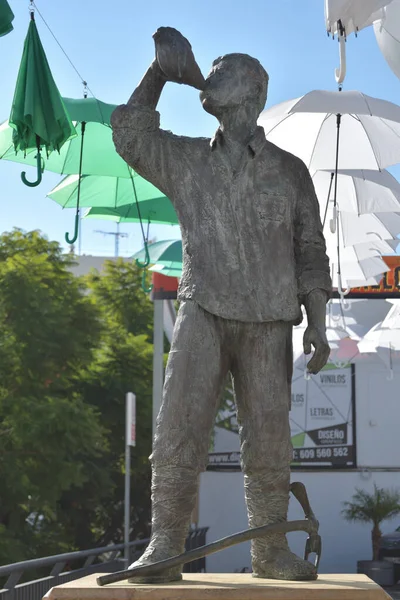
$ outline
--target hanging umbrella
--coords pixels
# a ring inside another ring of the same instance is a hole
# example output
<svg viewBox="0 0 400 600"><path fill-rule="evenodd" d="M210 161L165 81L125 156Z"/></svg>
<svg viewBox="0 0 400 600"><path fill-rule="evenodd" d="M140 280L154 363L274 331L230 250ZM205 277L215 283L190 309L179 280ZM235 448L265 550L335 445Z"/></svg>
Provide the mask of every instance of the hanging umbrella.
<svg viewBox="0 0 400 600"><path fill-rule="evenodd" d="M390 213L386 212L373 214L363 214L359 216L353 212L340 211L337 215L337 220L339 227L334 230L340 229L344 247L376 240L394 240L400 232L400 213ZM331 237L327 233L326 238L328 239L327 243L330 245ZM329 211L327 216L329 218Z"/></svg>
<svg viewBox="0 0 400 600"><path fill-rule="evenodd" d="M386 170L379 171L375 170L339 170L337 180L337 205L339 210L356 213L358 215L370 213L393 212L400 212L400 184L395 177ZM323 220L329 203L334 203L333 193L331 182L334 177L334 171L327 170L323 171L314 171L312 177L315 189L321 208L321 216ZM327 190L331 192L327 198Z"/></svg>
<svg viewBox="0 0 400 600"><path fill-rule="evenodd" d="M369 285L375 285L389 269L382 257L386 255L391 255L399 244L399 240L389 238L395 238L399 230L400 224L400 218L398 214L393 213L381 213L379 217L384 216L387 227L381 222L377 215L364 215L358 216L354 213L339 212L338 217L339 225L335 233L331 232L329 228L325 228L325 237L327 245L327 253L330 259L333 284L338 290L341 296L350 291L350 288ZM348 288L346 293L343 289Z"/></svg>
<svg viewBox="0 0 400 600"><path fill-rule="evenodd" d="M59 153L53 151L45 161L44 169L61 174L78 174L103 175L121 177L130 177L130 173L124 160L117 154L112 139L112 132L110 124L110 117L115 107L93 98L85 98L79 99L62 99L70 117L77 127L78 135L65 143ZM7 122L0 125L0 159L9 160L30 165L36 164L36 158L32 151L26 150L26 156L14 153L12 139L12 129ZM77 206L75 218L75 229L72 239L66 233L65 240L70 244L75 242L78 235L80 207L77 199Z"/></svg>
<svg viewBox="0 0 400 600"><path fill-rule="evenodd" d="M380 170L400 162L400 106L390 102L368 96L357 91L346 91L338 92L319 90L314 90L301 97L278 104L262 112L258 122L264 129L268 140L301 158L312 173L318 170L328 170L332 171L353 169Z"/></svg>
<svg viewBox="0 0 400 600"><path fill-rule="evenodd" d="M84 175L81 177L80 200L80 207L91 207L84 218L108 219L117 222L137 222L141 219L149 223L178 224L177 216L169 199L153 185L126 166L127 170L132 174L132 178L103 177L99 176ZM75 208L77 203L79 175L71 175L64 179L47 195L64 208Z"/></svg>
<svg viewBox="0 0 400 600"><path fill-rule="evenodd" d="M368 353L377 353L378 355L389 368L389 375L388 379L392 380L394 376L393 369L393 353L400 350L400 304L398 300L391 300L392 307L384 320L372 327L363 338L359 344L359 349L361 354Z"/></svg>
<svg viewBox="0 0 400 600"><path fill-rule="evenodd" d="M180 279L182 275L182 264L178 262L174 263L169 263L169 267L162 264L156 264L149 268L149 271L156 272L166 276L175 278Z"/></svg>
<svg viewBox="0 0 400 600"><path fill-rule="evenodd" d="M182 244L181 240L165 240L148 244L148 250L151 264L161 264L168 265L172 263L178 263L182 264ZM132 258L138 260L143 260L145 257L145 249L143 249L133 255Z"/></svg>
<svg viewBox="0 0 400 600"><path fill-rule="evenodd" d="M65 142L76 135L75 129L68 114L53 78L39 37L34 18L34 12L31 10L31 19L24 45L23 54L17 80L9 122L13 129L12 142L16 152L30 150L36 153L37 178L36 182L28 182L24 171L21 175L22 179L25 184L32 187L36 186L41 182L42 176L41 149L45 149L47 153L55 150L59 152Z"/></svg>
<svg viewBox="0 0 400 600"><path fill-rule="evenodd" d="M398 141L400 134L400 106L356 92L332 92L315 90L300 98L282 103L263 112L258 122L264 127L267 139L286 150L298 156L304 161L311 172L319 170L329 170L335 174L330 180L326 194L325 206L327 206L333 189L332 217L329 222L332 233L336 232L340 223L337 213L338 191L338 170L358 169L379 170L400 161L400 145ZM355 244L344 233L345 245ZM383 212L377 218L368 219L371 223L381 221ZM387 234L383 237L378 230L379 237L388 238ZM367 232L375 232L372 226ZM372 215L362 215L363 219ZM340 263L338 256L336 262Z"/></svg>
<svg viewBox="0 0 400 600"><path fill-rule="evenodd" d="M340 29L343 29L346 35L356 32L370 25L378 19L382 18L383 14L382 8L390 4L392 0L325 0L325 18L327 31L333 35L340 33Z"/></svg>
<svg viewBox="0 0 400 600"><path fill-rule="evenodd" d="M141 268L144 260L147 267L149 264L167 267L175 270L177 263L182 265L182 244L181 240L167 240L145 245L144 249L131 256ZM152 287L146 289L145 282L146 275L144 271L143 276L142 286L145 291L151 291Z"/></svg>
<svg viewBox="0 0 400 600"><path fill-rule="evenodd" d="M335 70L335 77L338 84L341 85L345 79L346 71L346 48L345 44L347 36L354 32L356 36L358 31L372 24L378 19L384 17L385 11L385 7L391 4L393 0L325 0L325 13L326 29L328 34L337 35L339 42L340 67Z"/></svg>
<svg viewBox="0 0 400 600"><path fill-rule="evenodd" d="M14 15L7 1L8 0L0 0L0 37L4 36L11 32L13 29L12 21L14 20Z"/></svg>
<svg viewBox="0 0 400 600"><path fill-rule="evenodd" d="M86 124L84 131L84 150L82 160L82 173L90 175L101 175L130 178L126 163L117 153L112 140L112 131L109 121L109 117L115 106L104 103L92 98L73 99L63 98L64 104L73 123L81 125L77 128L77 136L71 139L64 144L59 153L53 151L45 161L44 169L63 175L79 173L82 139L82 123ZM31 150L26 150L26 156L15 153L12 141L12 129L7 122L0 125L0 159L21 163L32 166L36 166L35 152Z"/></svg>
<svg viewBox="0 0 400 600"><path fill-rule="evenodd" d="M380 49L389 66L395 75L400 79L400 0L392 0L389 5L385 7L382 18L374 23L374 31L377 42Z"/></svg>

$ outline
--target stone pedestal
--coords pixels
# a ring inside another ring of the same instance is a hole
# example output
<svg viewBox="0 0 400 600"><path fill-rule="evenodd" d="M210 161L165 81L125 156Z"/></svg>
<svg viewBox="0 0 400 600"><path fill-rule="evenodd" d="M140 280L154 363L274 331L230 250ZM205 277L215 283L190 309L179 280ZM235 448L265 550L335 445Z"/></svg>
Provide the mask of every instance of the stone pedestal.
<svg viewBox="0 0 400 600"><path fill-rule="evenodd" d="M385 591L365 575L355 574L320 575L317 581L307 582L287 582L252 578L251 574L223 574L206 573L202 574L184 574L182 582L159 585L138 585L122 582L102 587L96 584L96 574L52 588L45 596L45 600L391 600Z"/></svg>

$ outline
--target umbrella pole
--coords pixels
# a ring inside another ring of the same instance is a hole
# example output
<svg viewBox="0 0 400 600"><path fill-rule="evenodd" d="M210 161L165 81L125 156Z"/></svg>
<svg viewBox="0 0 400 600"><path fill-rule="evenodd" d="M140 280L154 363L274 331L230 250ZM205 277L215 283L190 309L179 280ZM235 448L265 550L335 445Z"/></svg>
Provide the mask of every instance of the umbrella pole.
<svg viewBox="0 0 400 600"><path fill-rule="evenodd" d="M86 126L86 122L82 121L81 126L81 146L80 151L79 174L78 182L77 199L77 206L75 218L74 230L74 234L71 239L68 232L65 233L65 239L68 244L74 244L78 238L80 226L80 193L81 189L82 167L83 160L84 138L85 130Z"/></svg>
<svg viewBox="0 0 400 600"><path fill-rule="evenodd" d="M147 286L146 279L146 269L150 263L150 257L148 247L148 238L145 234L143 224L140 208L137 196L135 183L130 168L129 173L132 184L138 215L142 233L143 241L144 241L145 259L143 263L138 259L136 259L136 263L139 268L144 269L142 277L142 288L145 293L149 293L153 290L153 285Z"/></svg>
<svg viewBox="0 0 400 600"><path fill-rule="evenodd" d="M336 229L337 221L337 188L338 172L339 150L340 134L341 118L341 114L337 114L336 117L337 128L336 147L335 167L334 188L334 199L333 216L330 222L330 228L332 233L335 233Z"/></svg>
<svg viewBox="0 0 400 600"><path fill-rule="evenodd" d="M332 186L333 181L335 174L333 171L331 174L329 189L328 192L326 205L324 214L323 225L323 229L325 226L327 215L329 204L330 197Z"/></svg>

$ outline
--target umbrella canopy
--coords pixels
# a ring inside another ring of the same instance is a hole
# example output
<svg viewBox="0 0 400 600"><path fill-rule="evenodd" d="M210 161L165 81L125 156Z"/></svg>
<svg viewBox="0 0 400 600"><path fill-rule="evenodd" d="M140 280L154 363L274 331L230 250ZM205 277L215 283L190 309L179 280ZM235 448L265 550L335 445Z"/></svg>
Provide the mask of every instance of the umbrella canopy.
<svg viewBox="0 0 400 600"><path fill-rule="evenodd" d="M384 320L372 327L363 338L359 344L359 350L361 354L368 353L377 353L378 355L388 367L390 372L389 379L393 379L393 366L392 361L394 352L400 351L400 304L398 300L390 301L393 305Z"/></svg>
<svg viewBox="0 0 400 600"><path fill-rule="evenodd" d="M112 139L112 132L109 122L110 115L116 106L93 99L85 98L77 100L73 99L64 99L64 103L73 123L86 123L84 133L84 144L82 156L82 174L122 177L130 177L125 161L117 154ZM45 162L45 169L63 175L79 173L82 141L82 127L77 127L77 136L71 139L64 144L59 153L52 152ZM12 139L12 129L6 121L0 127L0 159L9 160L29 165L36 165L35 151L26 151L26 158L21 154L15 154Z"/></svg>
<svg viewBox="0 0 400 600"><path fill-rule="evenodd" d="M400 106L387 101L371 97L356 91L348 91L336 92L320 90L314 90L299 98L281 103L261 113L259 123L264 129L268 140L301 158L312 172L319 170L334 170L337 162L337 170L358 169L379 170L400 162ZM340 132L340 146L337 145L337 136L338 124Z"/></svg>
<svg viewBox="0 0 400 600"><path fill-rule="evenodd" d="M392 0L325 0L325 14L326 28L329 33L335 34L340 33L340 26L338 27L339 20L342 28L344 28L346 35L356 32L370 25L378 19L382 18L383 13L382 8L390 4Z"/></svg>
<svg viewBox="0 0 400 600"><path fill-rule="evenodd" d="M162 264L166 266L171 266L172 269L176 263L182 264L182 244L181 240L167 240L163 241L157 242L148 245L147 247L150 258L150 263L153 265L158 264ZM132 258L141 261L146 258L146 253L145 249L143 249L133 255Z"/></svg>
<svg viewBox="0 0 400 600"><path fill-rule="evenodd" d="M0 0L0 37L4 36L12 31L13 29L12 21L14 20L14 15L7 1L8 0Z"/></svg>
<svg viewBox="0 0 400 600"><path fill-rule="evenodd" d="M359 217L354 213L347 213L343 212L338 215L339 228L334 234L328 226L324 228L325 237L327 245L327 253L330 259L333 283L336 288L347 288L363 286L370 284L375 286L376 282L370 279L375 278L379 281L385 272L389 271L389 268L381 256L393 254L400 241L394 238L400 224L400 219L397 214L385 213L387 227L380 221L377 215L363 215ZM382 235L378 234L378 229ZM372 230L375 234L371 235Z"/></svg>
<svg viewBox="0 0 400 600"><path fill-rule="evenodd" d="M389 66L395 75L400 79L400 0L392 0L389 5L385 8L383 18L374 23L374 30L377 42L380 49Z"/></svg>
<svg viewBox="0 0 400 600"><path fill-rule="evenodd" d="M171 262L170 265L177 264L176 268L170 266L166 266L162 264L156 264L149 268L149 271L157 272L165 276L172 277L180 279L182 274L182 264L178 262L176 263Z"/></svg>
<svg viewBox="0 0 400 600"><path fill-rule="evenodd" d="M372 242L376 240L394 240L400 232L400 213L390 213L386 212L382 213L358 215L352 212L340 211L338 218L344 247L359 244ZM333 238L326 231L324 231L328 246L332 248L334 243Z"/></svg>
<svg viewBox="0 0 400 600"><path fill-rule="evenodd" d="M92 207L86 214L85 218L107 219L117 222L137 222L141 219L150 223L177 224L178 220L174 209L169 199L152 184L131 170L132 178L105 177L85 175L81 176L80 197L80 207ZM71 175L62 180L47 196L65 208L75 208L77 204L79 175ZM139 214L136 199L139 205Z"/></svg>
<svg viewBox="0 0 400 600"><path fill-rule="evenodd" d="M400 212L400 183L386 170L381 171L371 170L344 170L338 171L337 186L337 204L339 210L359 214L389 212ZM325 171L316 171L312 176L315 188L321 207L321 216L323 219L328 202L333 202L333 190L330 183L334 174L331 170ZM327 194L329 190L329 199Z"/></svg>
<svg viewBox="0 0 400 600"><path fill-rule="evenodd" d="M145 201L140 201L140 217L135 203L114 208L98 208L94 207L89 209L86 213L84 218L91 218L103 220L109 220L118 223L137 223L141 220L151 224L161 224L178 225L178 220L174 209L168 197L158 199Z"/></svg>
<svg viewBox="0 0 400 600"><path fill-rule="evenodd" d="M31 11L31 19L24 45L23 53L17 80L9 122L12 128L12 142L16 152L20 151L36 150L37 182L28 182L24 172L21 176L25 184L33 187L39 184L42 178L41 147L45 148L47 153L55 150L59 151L66 141L76 135L75 129L67 112L50 70L44 50L40 40L34 19L34 13Z"/></svg>

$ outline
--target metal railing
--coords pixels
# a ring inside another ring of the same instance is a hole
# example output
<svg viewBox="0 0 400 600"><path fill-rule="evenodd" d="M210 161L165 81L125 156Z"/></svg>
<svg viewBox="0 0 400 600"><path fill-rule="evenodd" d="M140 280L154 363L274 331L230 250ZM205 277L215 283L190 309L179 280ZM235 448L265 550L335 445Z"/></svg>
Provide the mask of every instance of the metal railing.
<svg viewBox="0 0 400 600"><path fill-rule="evenodd" d="M124 544L118 544L87 550L67 553L0 566L0 580L7 577L4 587L0 591L0 600L42 600L43 596L54 586L69 582L94 573L110 573L127 568L123 559ZM198 528L190 531L186 541L186 549L190 550L205 545L208 528ZM129 563L138 559L143 552L150 539L143 539L129 543L130 554ZM206 567L205 558L184 565L183 572L204 572ZM19 583L30 572L35 572L46 567L52 567L49 575L41 578Z"/></svg>

